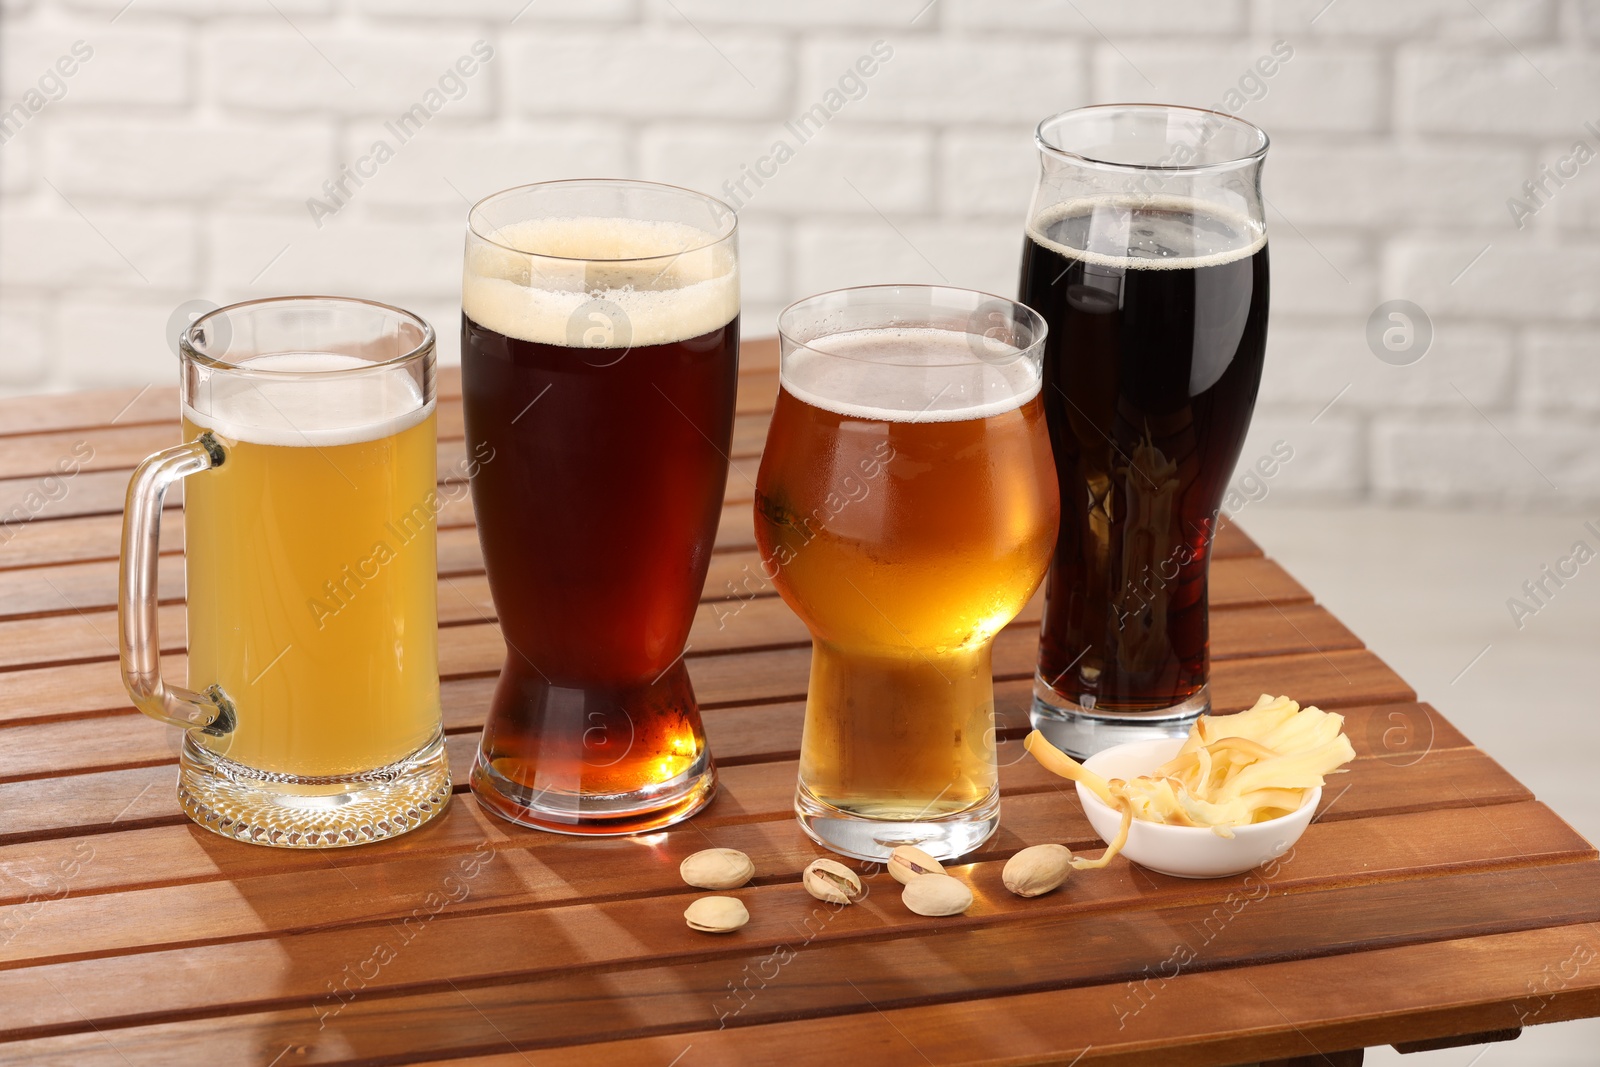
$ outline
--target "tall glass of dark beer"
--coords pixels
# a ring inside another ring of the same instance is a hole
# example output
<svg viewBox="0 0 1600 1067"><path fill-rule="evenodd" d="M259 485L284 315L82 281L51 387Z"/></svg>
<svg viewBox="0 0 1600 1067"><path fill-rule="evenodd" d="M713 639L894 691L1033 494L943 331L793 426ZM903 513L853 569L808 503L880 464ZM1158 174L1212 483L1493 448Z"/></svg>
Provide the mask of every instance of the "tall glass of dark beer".
<svg viewBox="0 0 1600 1067"><path fill-rule="evenodd" d="M467 445L478 466L470 481L486 571L507 649L471 781L483 806L516 823L573 834L624 834L659 828L686 818L711 799L716 775L683 656L719 521L728 467L737 380L739 286L735 213L715 199L671 186L617 179L540 183L504 191L476 204L469 215L463 286L462 385Z"/></svg>
<svg viewBox="0 0 1600 1067"><path fill-rule="evenodd" d="M1044 120L1036 131L1041 167L1023 246L1020 297L1048 321L1043 392L1060 489L1061 523L1049 578L1035 683L1034 724L1057 746L1082 756L1124 741L1182 734L1210 705L1207 575L1221 502L1248 429L1262 371L1268 312L1268 251L1259 181L1269 139L1254 125L1224 113L1162 105L1104 105L1072 110Z"/></svg>

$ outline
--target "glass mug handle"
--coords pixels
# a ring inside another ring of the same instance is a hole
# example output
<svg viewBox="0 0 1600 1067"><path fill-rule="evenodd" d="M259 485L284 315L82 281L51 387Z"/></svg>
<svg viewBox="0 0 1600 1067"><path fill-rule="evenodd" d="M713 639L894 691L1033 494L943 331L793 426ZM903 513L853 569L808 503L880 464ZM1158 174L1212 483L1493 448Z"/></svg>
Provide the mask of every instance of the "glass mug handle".
<svg viewBox="0 0 1600 1067"><path fill-rule="evenodd" d="M186 476L220 466L226 458L221 444L207 431L195 441L167 449L148 457L135 471L128 488L123 524L119 584L119 628L121 671L125 685L137 708L158 721L219 736L229 733L237 723L232 703L217 684L200 693L163 683L160 671L158 621L158 568L160 522L167 488Z"/></svg>

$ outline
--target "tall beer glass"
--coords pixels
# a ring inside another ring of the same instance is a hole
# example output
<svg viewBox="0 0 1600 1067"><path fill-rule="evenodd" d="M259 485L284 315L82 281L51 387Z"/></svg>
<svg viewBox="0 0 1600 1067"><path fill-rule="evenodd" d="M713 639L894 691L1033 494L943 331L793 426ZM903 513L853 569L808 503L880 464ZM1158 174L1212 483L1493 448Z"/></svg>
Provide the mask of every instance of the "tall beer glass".
<svg viewBox="0 0 1600 1067"><path fill-rule="evenodd" d="M1209 709L1207 573L1221 502L1248 428L1262 371L1268 312L1268 254L1259 178L1269 140L1253 125L1222 113L1156 105L1106 105L1073 110L1044 120L1036 133L1042 163L1023 248L1020 297L1049 321L1044 394L1064 511L1047 590L1035 689L1034 724L1058 746L1082 756L1126 740L1185 734L1195 717Z"/></svg>
<svg viewBox="0 0 1600 1067"><path fill-rule="evenodd" d="M129 486L123 531L120 614L122 672L137 708L185 730L178 791L185 811L203 827L247 842L290 847L342 846L380 839L411 829L441 812L452 791L442 738L437 654L434 333L425 321L399 309L355 299L308 297L260 300L216 310L198 319L180 338L183 444L155 454L138 467ZM157 581L159 523L165 490L186 476L184 509L189 689L164 683L159 660Z"/></svg>
<svg viewBox="0 0 1600 1067"><path fill-rule="evenodd" d="M512 822L580 835L630 833L669 825L699 810L714 792L715 773L683 655L720 517L729 459L737 378L739 291L734 212L709 197L669 186L619 180L581 180L525 186L490 196L470 211L463 286L462 350L464 409L468 442L495 455L471 478L479 536L507 653L486 723L472 784L481 804Z"/></svg>
<svg viewBox="0 0 1600 1067"><path fill-rule="evenodd" d="M866 287L821 294L790 306L779 318L781 386L758 476L754 524L764 572L812 632L813 650L796 800L799 823L819 844L857 858L882 859L899 844L917 844L938 858L960 856L992 835L999 815L990 654L992 640L1029 600L1046 570L1058 519L1057 497L1039 389L1044 322L1015 302L961 289L908 285Z"/></svg>

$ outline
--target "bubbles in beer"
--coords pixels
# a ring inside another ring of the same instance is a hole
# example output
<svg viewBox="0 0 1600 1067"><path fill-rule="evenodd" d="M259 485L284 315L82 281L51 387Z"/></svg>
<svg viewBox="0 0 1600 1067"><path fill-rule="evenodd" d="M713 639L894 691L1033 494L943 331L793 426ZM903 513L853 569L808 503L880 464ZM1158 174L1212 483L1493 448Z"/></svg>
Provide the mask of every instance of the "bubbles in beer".
<svg viewBox="0 0 1600 1067"><path fill-rule="evenodd" d="M987 418L1020 407L1039 392L1040 378L1036 364L1006 342L936 327L853 330L814 340L786 355L781 370L782 386L796 398L820 408L856 418L882 421L932 423ZM985 346L981 360L974 352L974 343Z"/></svg>
<svg viewBox="0 0 1600 1067"><path fill-rule="evenodd" d="M463 312L479 325L518 340L571 347L573 323L585 323L581 348L627 348L666 344L702 336L729 323L739 312L739 290L734 246L703 229L680 223L614 218L537 218L489 230L490 240L469 241L463 283ZM587 309L599 300L608 311L596 329L589 330Z"/></svg>

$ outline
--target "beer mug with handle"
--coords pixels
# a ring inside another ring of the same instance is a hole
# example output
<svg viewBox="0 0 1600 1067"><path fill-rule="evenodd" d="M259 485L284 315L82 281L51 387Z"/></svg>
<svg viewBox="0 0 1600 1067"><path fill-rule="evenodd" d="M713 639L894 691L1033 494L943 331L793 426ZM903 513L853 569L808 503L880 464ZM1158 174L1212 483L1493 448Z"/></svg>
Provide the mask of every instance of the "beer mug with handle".
<svg viewBox="0 0 1600 1067"><path fill-rule="evenodd" d="M292 296L233 305L199 317L180 339L182 419L185 443L148 457L131 478L124 520L119 608L122 676L137 708L185 731L177 790L186 814L206 829L244 841L286 847L342 846L386 838L414 828L442 811L452 791L442 740L437 653L436 515L447 501L436 484L435 337L426 321L399 309L357 299ZM160 520L167 488L186 477L184 509L188 689L164 681L157 630Z"/></svg>

